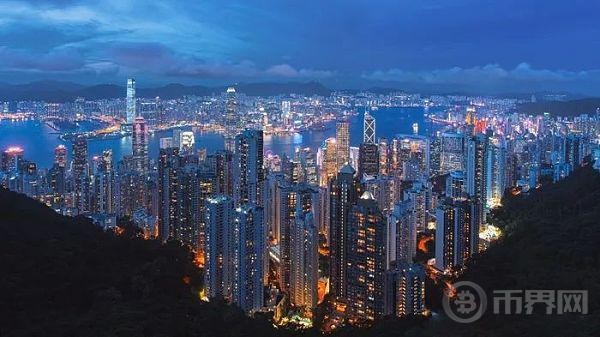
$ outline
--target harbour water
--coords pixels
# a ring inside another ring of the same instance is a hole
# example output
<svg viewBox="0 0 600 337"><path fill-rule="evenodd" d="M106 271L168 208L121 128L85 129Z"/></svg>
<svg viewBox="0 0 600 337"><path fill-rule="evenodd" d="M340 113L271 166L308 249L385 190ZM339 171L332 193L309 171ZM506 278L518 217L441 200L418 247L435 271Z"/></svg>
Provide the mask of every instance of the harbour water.
<svg viewBox="0 0 600 337"><path fill-rule="evenodd" d="M44 123L36 120L18 121L1 120L0 125L0 149L4 149L10 146L21 146L24 150L26 159L36 162L40 168L48 168L52 165L54 148L60 144L66 145L70 156L71 144L60 139L58 133ZM395 107L393 108L381 108L370 112L376 119L376 133L377 137L393 138L396 134L413 132L412 124L416 122L419 126L419 134L425 135L432 130L432 126L425 121L423 108L415 107ZM284 154L292 155L297 147L309 147L315 150L329 137L335 137L335 126L331 125L327 130L309 131L282 136L266 135L264 141L265 153ZM98 154L107 149L112 149L115 160L120 160L123 156L131 154L131 136L113 139L90 139L88 144L90 156ZM209 153L224 148L223 136L215 133L203 133L197 132L195 136L196 148L206 148ZM358 146L362 140L364 110L350 119L350 138L352 146ZM149 139L149 152L150 158L157 158L160 138L172 136L172 130L155 132ZM82 123L79 127L81 131L88 131L92 126Z"/></svg>

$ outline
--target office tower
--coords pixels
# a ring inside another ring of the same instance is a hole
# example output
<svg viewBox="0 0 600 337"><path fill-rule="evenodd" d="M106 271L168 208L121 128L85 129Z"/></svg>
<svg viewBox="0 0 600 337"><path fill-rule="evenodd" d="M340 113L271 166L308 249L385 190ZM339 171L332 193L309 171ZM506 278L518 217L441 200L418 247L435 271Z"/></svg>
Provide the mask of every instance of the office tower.
<svg viewBox="0 0 600 337"><path fill-rule="evenodd" d="M359 154L360 150L359 147L352 147L352 145L349 149L350 157L349 155L350 161L347 163L354 168L358 168L359 166Z"/></svg>
<svg viewBox="0 0 600 337"><path fill-rule="evenodd" d="M486 196L485 201L487 210L494 208L501 205L501 200L506 187L505 183L506 177L506 150L505 145L502 139L493 136L489 141L486 151L485 176L485 185Z"/></svg>
<svg viewBox="0 0 600 337"><path fill-rule="evenodd" d="M24 151L22 148L14 146L15 147L10 147L5 150L2 154L1 171L5 172L9 174L16 174L18 171L22 161L23 161Z"/></svg>
<svg viewBox="0 0 600 337"><path fill-rule="evenodd" d="M281 170L284 174L286 179L287 180L293 183L298 183L304 180L304 171L300 162L292 160L288 156L284 154L281 163Z"/></svg>
<svg viewBox="0 0 600 337"><path fill-rule="evenodd" d="M351 310L351 320L362 321L371 321L384 315L384 293L386 258L386 223L371 193L367 191L363 193L355 205L351 208L348 218L348 259L347 282L347 296Z"/></svg>
<svg viewBox="0 0 600 337"><path fill-rule="evenodd" d="M267 258L266 230L263 219L263 208L252 205L246 204L236 209L235 214L235 233L237 236L235 240L236 260L236 280L234 286L234 302L247 313L259 310L263 307L264 289L263 281L266 270Z"/></svg>
<svg viewBox="0 0 600 337"><path fill-rule="evenodd" d="M320 176L321 180L320 182L320 186L327 186L330 180L334 178L338 171L337 166L337 153L336 138L329 138L324 141L323 147L321 148L323 155L321 166L322 172Z"/></svg>
<svg viewBox="0 0 600 337"><path fill-rule="evenodd" d="M56 147L54 151L54 163L59 166L57 167L66 168L67 166L67 150L65 146L61 144Z"/></svg>
<svg viewBox="0 0 600 337"><path fill-rule="evenodd" d="M484 217L484 208L486 197L485 170L487 146L487 138L485 134L478 134L467 141L466 176L466 190L474 205L474 212L473 216L474 224L474 229L477 233L483 223Z"/></svg>
<svg viewBox="0 0 600 337"><path fill-rule="evenodd" d="M350 163L350 148L349 123L344 121L339 121L336 126L336 170L340 170L346 164Z"/></svg>
<svg viewBox="0 0 600 337"><path fill-rule="evenodd" d="M93 166L91 180L92 180L91 203L91 210L96 213L105 214L112 214L114 203L113 198L114 188L114 176L112 160L112 150L104 150L102 156L94 156L92 159Z"/></svg>
<svg viewBox="0 0 600 337"><path fill-rule="evenodd" d="M375 119L374 117L370 115L368 111L365 111L363 121L363 143L370 144L375 144L375 128L376 124Z"/></svg>
<svg viewBox="0 0 600 337"><path fill-rule="evenodd" d="M350 166L346 164L339 172L335 179L331 181L329 186L330 198L330 252L331 258L330 265L331 271L330 275L331 279L330 292L335 296L343 299L347 298L347 273L349 245L349 213L352 206L358 199L358 194L360 191L360 187L358 179L354 177L356 171Z"/></svg>
<svg viewBox="0 0 600 337"><path fill-rule="evenodd" d="M290 302L297 307L303 307L307 309L315 309L317 305L317 300L318 272L319 268L318 259L318 248L319 234L312 211L311 212L297 214L295 218L291 223L290 234L290 285L289 291L290 295Z"/></svg>
<svg viewBox="0 0 600 337"><path fill-rule="evenodd" d="M236 256L235 251L235 230L233 201L230 197L222 195L216 195L206 200L206 204L205 235L206 244L205 251L205 271L204 276L206 291L209 298L221 298L229 301L233 300L235 277Z"/></svg>
<svg viewBox="0 0 600 337"><path fill-rule="evenodd" d="M398 202L394 207L393 212L389 215L387 220L388 224L387 237L388 260L387 267L391 266L392 262L396 261L397 263L404 262L412 263L416 253L417 237L417 226L415 216L415 210L413 201L409 198Z"/></svg>
<svg viewBox="0 0 600 337"><path fill-rule="evenodd" d="M38 196L40 188L38 172L36 163L24 160L20 164L19 170L16 176L17 179L10 179L17 185L12 187L9 181L9 189L22 193L26 195L31 198L35 198Z"/></svg>
<svg viewBox="0 0 600 337"><path fill-rule="evenodd" d="M443 133L440 137L441 144L440 161L440 174L445 174L454 171L464 171L465 138L462 134L456 133Z"/></svg>
<svg viewBox="0 0 600 337"><path fill-rule="evenodd" d="M236 92L234 87L228 87L226 94L226 102L225 125L225 149L234 152L235 150L235 137L237 133L237 127L236 104L237 106L236 97Z"/></svg>
<svg viewBox="0 0 600 337"><path fill-rule="evenodd" d="M148 131L146 122L144 118L140 116L141 117L135 117L133 125L132 142L132 156L134 163L134 170L140 174L142 181L148 173Z"/></svg>
<svg viewBox="0 0 600 337"><path fill-rule="evenodd" d="M280 235L276 239L279 244L280 252L279 281L281 289L286 292L290 292L291 280L291 266L292 262L291 255L292 243L291 239L294 222L298 217L302 218L306 213L312 213L313 219L319 217L319 192L317 188L306 183L294 184L285 181L279 184L275 192L277 201L275 211L277 216L275 226Z"/></svg>
<svg viewBox="0 0 600 337"><path fill-rule="evenodd" d="M127 85L126 108L126 123L130 125L134 123L134 120L137 115L136 110L136 96L135 79L129 78L127 81Z"/></svg>
<svg viewBox="0 0 600 337"><path fill-rule="evenodd" d="M257 205L263 205L262 193L264 188L263 147L263 134L262 130L246 130L235 138L236 148L234 158L234 202L238 206L244 203L251 203Z"/></svg>
<svg viewBox="0 0 600 337"><path fill-rule="evenodd" d="M164 242L174 235L174 229L177 222L177 201L179 185L178 181L180 166L179 148L162 148L159 150L158 171L158 187L159 205L158 228L159 238Z"/></svg>
<svg viewBox="0 0 600 337"><path fill-rule="evenodd" d="M362 143L360 146L359 154L358 173L361 178L365 175L372 176L376 176L379 172L379 160L378 145L371 143Z"/></svg>
<svg viewBox="0 0 600 337"><path fill-rule="evenodd" d="M435 255L435 265L437 269L447 272L458 267L464 266L465 263L477 249L477 243L473 241L474 236L472 224L472 214L473 206L471 201L467 199L459 199L445 198L438 207L436 214Z"/></svg>
<svg viewBox="0 0 600 337"><path fill-rule="evenodd" d="M185 154L193 153L195 141L195 137L193 132L191 131L183 131L179 133L179 147L180 153L187 153Z"/></svg>
<svg viewBox="0 0 600 337"><path fill-rule="evenodd" d="M388 142L386 138L381 138L379 141L378 145L379 161L379 174L382 175L388 175L389 171L389 146Z"/></svg>
<svg viewBox="0 0 600 337"><path fill-rule="evenodd" d="M446 184L445 193L446 197L457 199L463 199L467 198L467 189L465 175L463 171L453 171L448 174L446 180Z"/></svg>
<svg viewBox="0 0 600 337"><path fill-rule="evenodd" d="M89 186L88 146L86 137L79 134L74 140L73 145L72 174L74 195L73 202L75 210L75 214L82 214L88 210Z"/></svg>
<svg viewBox="0 0 600 337"><path fill-rule="evenodd" d="M424 268L421 264L414 264L400 261L389 269L386 273L385 290L385 314L400 317L411 315L423 314L425 310L425 282L426 276Z"/></svg>

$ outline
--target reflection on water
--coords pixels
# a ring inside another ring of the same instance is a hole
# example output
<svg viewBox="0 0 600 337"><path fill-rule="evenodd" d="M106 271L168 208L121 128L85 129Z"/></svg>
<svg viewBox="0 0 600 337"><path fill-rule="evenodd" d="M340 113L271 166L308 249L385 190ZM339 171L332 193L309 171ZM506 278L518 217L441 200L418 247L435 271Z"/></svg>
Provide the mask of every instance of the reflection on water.
<svg viewBox="0 0 600 337"><path fill-rule="evenodd" d="M64 144L70 151L71 145L60 140L57 133L42 122L32 120L28 121L13 122L6 120L0 122L0 149L13 145L18 145L24 148L26 158L35 162L41 167L49 168L53 161L53 149L60 144ZM377 137L393 138L396 133L412 133L412 124L418 122L422 135L432 130L424 121L422 108L381 108L370 113L376 118L376 133ZM281 136L267 135L264 139L265 152L292 155L297 147L309 147L316 150L326 138L335 137L335 126L333 122L326 130L308 131L295 134ZM104 149L112 149L115 160L120 160L123 156L131 154L131 137L124 137L115 139L97 139L89 141L89 152L90 156L101 153ZM196 148L206 148L209 153L224 148L224 141L222 136L214 133L196 132ZM363 113L350 118L350 138L352 146L358 146L362 140L363 124L362 126ZM157 158L158 156L160 138L172 136L172 130L157 132L150 136L149 143L149 152L150 158ZM87 124L83 123L80 125L81 131L86 131Z"/></svg>

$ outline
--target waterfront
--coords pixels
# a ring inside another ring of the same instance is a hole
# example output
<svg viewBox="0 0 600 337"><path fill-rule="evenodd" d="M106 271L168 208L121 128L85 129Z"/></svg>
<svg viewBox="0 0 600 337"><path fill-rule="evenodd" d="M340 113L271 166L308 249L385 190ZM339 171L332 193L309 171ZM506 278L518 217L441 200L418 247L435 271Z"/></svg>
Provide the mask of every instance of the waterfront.
<svg viewBox="0 0 600 337"><path fill-rule="evenodd" d="M4 120L0 122L0 149L4 149L10 146L21 146L24 150L26 159L36 162L41 168L48 168L52 165L54 148L60 144L65 145L71 153L71 142L61 140L58 133L41 121L35 120L14 121ZM397 133L412 133L413 122L419 124L419 134L427 134L433 128L425 121L423 108L415 107L395 107L393 108L382 108L370 112L377 120L376 133L378 137L392 138ZM264 139L264 149L267 153L292 155L296 147L309 147L315 150L321 145L326 138L335 136L335 127L331 125L324 130L308 131L287 135L266 135ZM109 139L90 139L88 144L90 156L98 154L107 149L112 149L115 160L119 160L131 153L131 137ZM196 132L195 137L197 149L206 148L209 153L224 148L223 137L218 133ZM362 140L363 124L363 109L359 114L350 118L350 137L352 146L358 146ZM172 130L158 131L150 135L149 144L149 154L152 159L157 158L160 138L172 136ZM80 123L78 131L90 131L90 124Z"/></svg>

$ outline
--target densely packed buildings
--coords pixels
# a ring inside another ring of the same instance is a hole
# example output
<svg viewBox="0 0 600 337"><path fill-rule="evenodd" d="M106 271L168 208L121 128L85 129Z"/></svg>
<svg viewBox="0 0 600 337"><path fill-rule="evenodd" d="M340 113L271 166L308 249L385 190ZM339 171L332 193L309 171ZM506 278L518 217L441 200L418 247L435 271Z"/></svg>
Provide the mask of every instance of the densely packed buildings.
<svg viewBox="0 0 600 337"><path fill-rule="evenodd" d="M450 96L388 95L335 93L330 97L244 97L230 87L224 95L166 100L135 98L135 80L128 80L126 100L77 101L73 103L16 102L16 112L30 111L40 118L66 117L74 111L79 115L102 115L123 120L119 131L132 135L132 154L116 161L109 149L97 154L89 153L88 138L94 135L74 135L70 148L61 145L55 149L53 167L45 169L26 159L23 149L13 146L2 151L0 181L5 187L35 197L62 214L87 216L107 230L116 227L118 217L131 219L146 239L177 240L196 254L198 264L204 271L206 298L222 298L250 313L258 311L297 312L310 319L327 291L333 309L349 323L365 323L387 315L403 316L425 313L425 265L415 259L418 234L433 235L435 243L435 258L429 267L442 274L456 273L481 249L479 235L493 208L500 206L504 193L526 193L544 181L560 180L579 166L587 155L599 158L600 119L597 114L568 118L515 114L515 100ZM362 142L358 148L352 148L347 114L358 109L390 106L447 107L442 114L427 116L442 126L433 134L398 134L391 138L378 138L376 118L368 112L364 113ZM322 127L326 123L335 123L335 137L325 139L319 149L299 148L292 157L264 153L264 134ZM158 158L149 158L148 133L177 121L193 122L224 133L225 149L216 152L196 151L193 132L174 129L173 136L160 139Z"/></svg>

